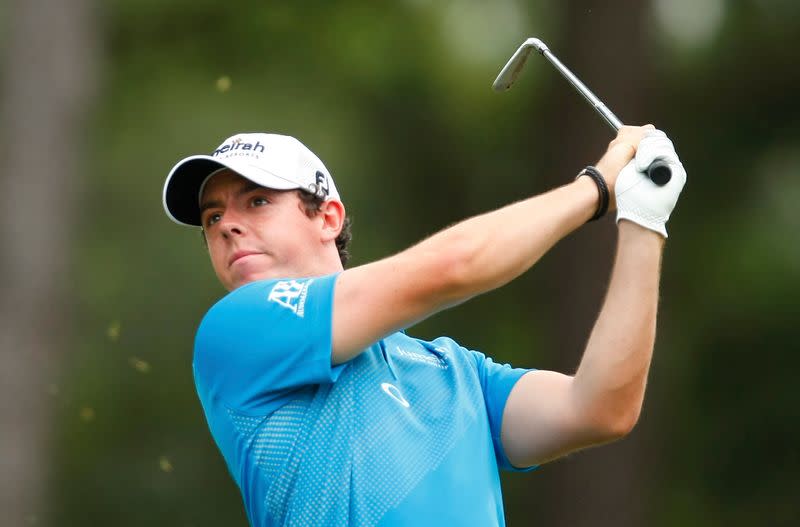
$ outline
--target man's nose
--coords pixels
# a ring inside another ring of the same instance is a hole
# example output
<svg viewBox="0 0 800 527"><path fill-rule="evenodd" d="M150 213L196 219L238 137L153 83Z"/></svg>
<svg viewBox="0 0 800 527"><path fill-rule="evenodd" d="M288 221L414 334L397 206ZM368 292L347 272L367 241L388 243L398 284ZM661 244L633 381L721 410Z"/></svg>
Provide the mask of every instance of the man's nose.
<svg viewBox="0 0 800 527"><path fill-rule="evenodd" d="M246 230L242 222L234 215L224 214L222 221L221 230L223 237L228 238L241 236L245 234Z"/></svg>

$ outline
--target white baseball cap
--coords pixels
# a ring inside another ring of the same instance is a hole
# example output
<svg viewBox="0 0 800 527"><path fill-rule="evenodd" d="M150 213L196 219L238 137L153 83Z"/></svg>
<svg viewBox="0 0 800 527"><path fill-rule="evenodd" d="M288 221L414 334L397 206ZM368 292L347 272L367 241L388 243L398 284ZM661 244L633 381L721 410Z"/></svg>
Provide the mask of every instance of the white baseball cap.
<svg viewBox="0 0 800 527"><path fill-rule="evenodd" d="M284 135L261 133L241 133L228 138L210 155L196 155L185 158L176 164L167 176L163 190L163 204L168 217L180 225L201 226L199 202L204 185L215 172L227 168L263 187L280 190L303 189L325 200L340 198L330 173L319 158L296 138Z"/></svg>

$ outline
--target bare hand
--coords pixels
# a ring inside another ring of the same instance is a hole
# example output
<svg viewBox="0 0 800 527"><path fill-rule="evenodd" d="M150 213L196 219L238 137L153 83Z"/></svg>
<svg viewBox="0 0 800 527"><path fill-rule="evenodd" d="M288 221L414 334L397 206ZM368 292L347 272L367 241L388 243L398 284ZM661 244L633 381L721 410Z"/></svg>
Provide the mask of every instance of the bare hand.
<svg viewBox="0 0 800 527"><path fill-rule="evenodd" d="M617 136L610 142L607 150L601 159L597 162L596 167L603 176L608 186L610 195L609 212L616 209L615 187L618 176L623 167L634 157L639 143L648 131L656 129L652 124L641 126L623 126L618 132Z"/></svg>

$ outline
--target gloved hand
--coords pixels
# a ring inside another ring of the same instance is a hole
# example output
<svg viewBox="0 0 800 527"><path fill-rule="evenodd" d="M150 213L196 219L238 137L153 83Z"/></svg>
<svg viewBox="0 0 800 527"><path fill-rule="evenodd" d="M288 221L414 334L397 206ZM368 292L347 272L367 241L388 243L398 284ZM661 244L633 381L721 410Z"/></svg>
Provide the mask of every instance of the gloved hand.
<svg viewBox="0 0 800 527"><path fill-rule="evenodd" d="M615 186L617 209L617 222L624 218L667 237L665 225L678 199L680 193L686 181L686 173L675 151L673 144L663 131L651 130L639 143L635 157L623 168L618 177ZM650 180L645 171L656 158L667 162L672 172L672 176L669 182L661 187Z"/></svg>

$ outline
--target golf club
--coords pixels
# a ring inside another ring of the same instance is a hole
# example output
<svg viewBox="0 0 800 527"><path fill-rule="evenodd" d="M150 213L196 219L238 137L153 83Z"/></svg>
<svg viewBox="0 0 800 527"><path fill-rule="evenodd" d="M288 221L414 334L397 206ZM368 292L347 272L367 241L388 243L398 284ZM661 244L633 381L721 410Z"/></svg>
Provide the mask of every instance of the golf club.
<svg viewBox="0 0 800 527"><path fill-rule="evenodd" d="M528 57L533 50L538 51L548 59L555 67L595 109L616 132L624 125L566 66L557 59L544 42L536 38L529 38L522 44L502 69L493 84L493 89L498 92L508 90L519 75L526 62ZM671 178L671 171L667 162L657 159L648 167L647 174L656 185L663 185L669 182Z"/></svg>

